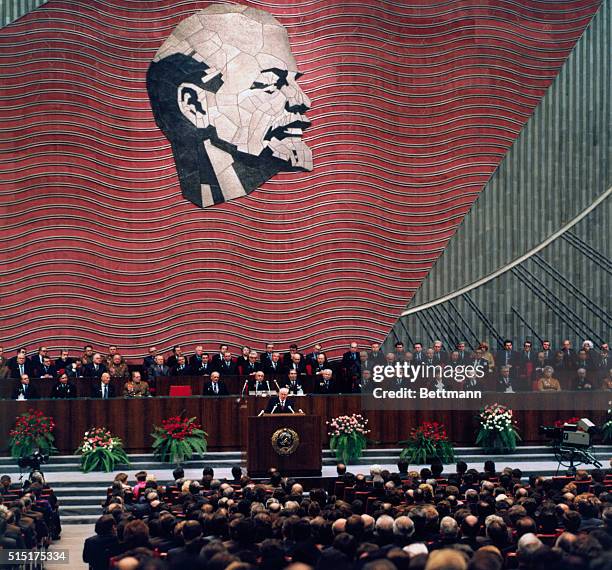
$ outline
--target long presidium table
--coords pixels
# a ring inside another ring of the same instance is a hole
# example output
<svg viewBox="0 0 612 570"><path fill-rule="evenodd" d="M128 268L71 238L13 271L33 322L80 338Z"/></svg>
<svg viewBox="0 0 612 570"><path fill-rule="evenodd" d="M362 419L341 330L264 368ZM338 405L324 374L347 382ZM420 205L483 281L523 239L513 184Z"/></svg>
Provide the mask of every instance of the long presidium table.
<svg viewBox="0 0 612 570"><path fill-rule="evenodd" d="M248 436L247 421L249 416L255 416L265 407L267 399L259 397L158 397L154 398L97 400L93 399L12 401L0 399L0 453L6 453L8 434L18 414L32 407L54 417L57 425L55 433L57 447L62 454L71 454L78 446L85 430L93 426L106 426L123 439L126 450L131 453L145 453L150 451L152 427L167 417L184 413L198 418L208 433L209 450L245 450ZM425 410L421 409L362 411L362 398L358 395L310 395L298 397L299 407L307 414L320 417L321 442L324 447L329 443L325 421L342 414L361 413L369 419L370 437L380 447L395 447L399 441L407 438L411 428L423 421L439 421L446 426L450 438L456 445L473 445L478 426L477 413L473 410ZM593 393L559 392L554 394L540 393L492 394L496 401L514 408L523 443L541 443L546 440L537 434L540 425L551 425L556 420L578 415L589 417L597 424L601 424L607 413L601 408L594 412L593 397L609 397L610 393ZM528 396L531 410L524 410L524 400ZM553 401L557 407L551 409Z"/></svg>

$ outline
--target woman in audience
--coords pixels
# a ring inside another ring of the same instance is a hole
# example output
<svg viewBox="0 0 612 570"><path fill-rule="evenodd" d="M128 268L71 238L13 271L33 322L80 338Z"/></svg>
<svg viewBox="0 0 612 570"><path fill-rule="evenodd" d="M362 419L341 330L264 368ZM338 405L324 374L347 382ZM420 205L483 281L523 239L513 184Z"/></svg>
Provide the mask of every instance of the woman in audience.
<svg viewBox="0 0 612 570"><path fill-rule="evenodd" d="M561 388L559 380L553 377L554 370L551 366L547 366L544 370L544 374L538 381L538 391L543 392L552 392L561 390Z"/></svg>

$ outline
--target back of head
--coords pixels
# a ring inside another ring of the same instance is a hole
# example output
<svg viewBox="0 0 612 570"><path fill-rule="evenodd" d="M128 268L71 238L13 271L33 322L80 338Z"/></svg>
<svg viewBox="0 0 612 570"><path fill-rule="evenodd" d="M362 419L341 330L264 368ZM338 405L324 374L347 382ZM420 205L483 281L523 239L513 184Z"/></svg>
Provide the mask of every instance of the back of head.
<svg viewBox="0 0 612 570"><path fill-rule="evenodd" d="M431 552L425 566L425 570L467 570L467 561L465 556L459 551L450 549L442 549Z"/></svg>

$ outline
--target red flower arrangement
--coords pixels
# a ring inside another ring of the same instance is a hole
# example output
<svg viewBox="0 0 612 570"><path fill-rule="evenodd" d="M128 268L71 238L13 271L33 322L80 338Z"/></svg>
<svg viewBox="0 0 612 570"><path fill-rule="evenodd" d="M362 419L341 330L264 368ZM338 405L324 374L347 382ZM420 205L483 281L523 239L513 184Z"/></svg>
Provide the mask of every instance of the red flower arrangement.
<svg viewBox="0 0 612 570"><path fill-rule="evenodd" d="M179 464L187 459L191 459L194 453L202 457L207 449L207 434L202 428L195 417L187 418L180 416L173 416L162 421L161 426L155 426L152 435L154 441L152 446L156 457L162 461Z"/></svg>
<svg viewBox="0 0 612 570"><path fill-rule="evenodd" d="M400 452L400 457L407 459L412 463L421 464L429 463L436 458L447 464L454 460L454 450L451 442L450 442L444 425L437 422L423 422L418 426L410 430L410 435L408 439L398 442L407 446Z"/></svg>
<svg viewBox="0 0 612 570"><path fill-rule="evenodd" d="M54 446L54 437L53 432L55 428L55 423L52 417L45 416L40 410L30 409L28 411L21 414L17 417L14 427L9 432L9 446L11 457L16 458L25 457L29 455L37 449L42 453L46 455L57 451Z"/></svg>

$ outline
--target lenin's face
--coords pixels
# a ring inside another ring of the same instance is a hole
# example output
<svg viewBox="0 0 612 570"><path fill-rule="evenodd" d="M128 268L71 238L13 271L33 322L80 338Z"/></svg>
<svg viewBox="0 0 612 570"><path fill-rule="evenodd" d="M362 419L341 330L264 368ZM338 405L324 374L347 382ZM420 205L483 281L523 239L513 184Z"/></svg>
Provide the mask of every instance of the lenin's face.
<svg viewBox="0 0 612 570"><path fill-rule="evenodd" d="M243 195L253 189L242 179L240 189L232 190L232 177L237 175L225 171L229 165L242 161L262 160L267 178L282 170L312 170L312 153L302 139L303 130L311 124L304 114L312 104L297 82L300 74L291 50L286 30L271 14L241 5L225 4L211 6L188 17L177 26L155 55L154 63L172 61L173 56L185 57L202 64L202 72L179 80L173 100L166 100L166 105L177 105L180 115L204 135L204 144L226 199ZM164 79L158 79L148 90L153 100L156 88ZM173 136L171 124L165 124L164 130L169 139ZM231 154L230 158L222 158L220 151Z"/></svg>

